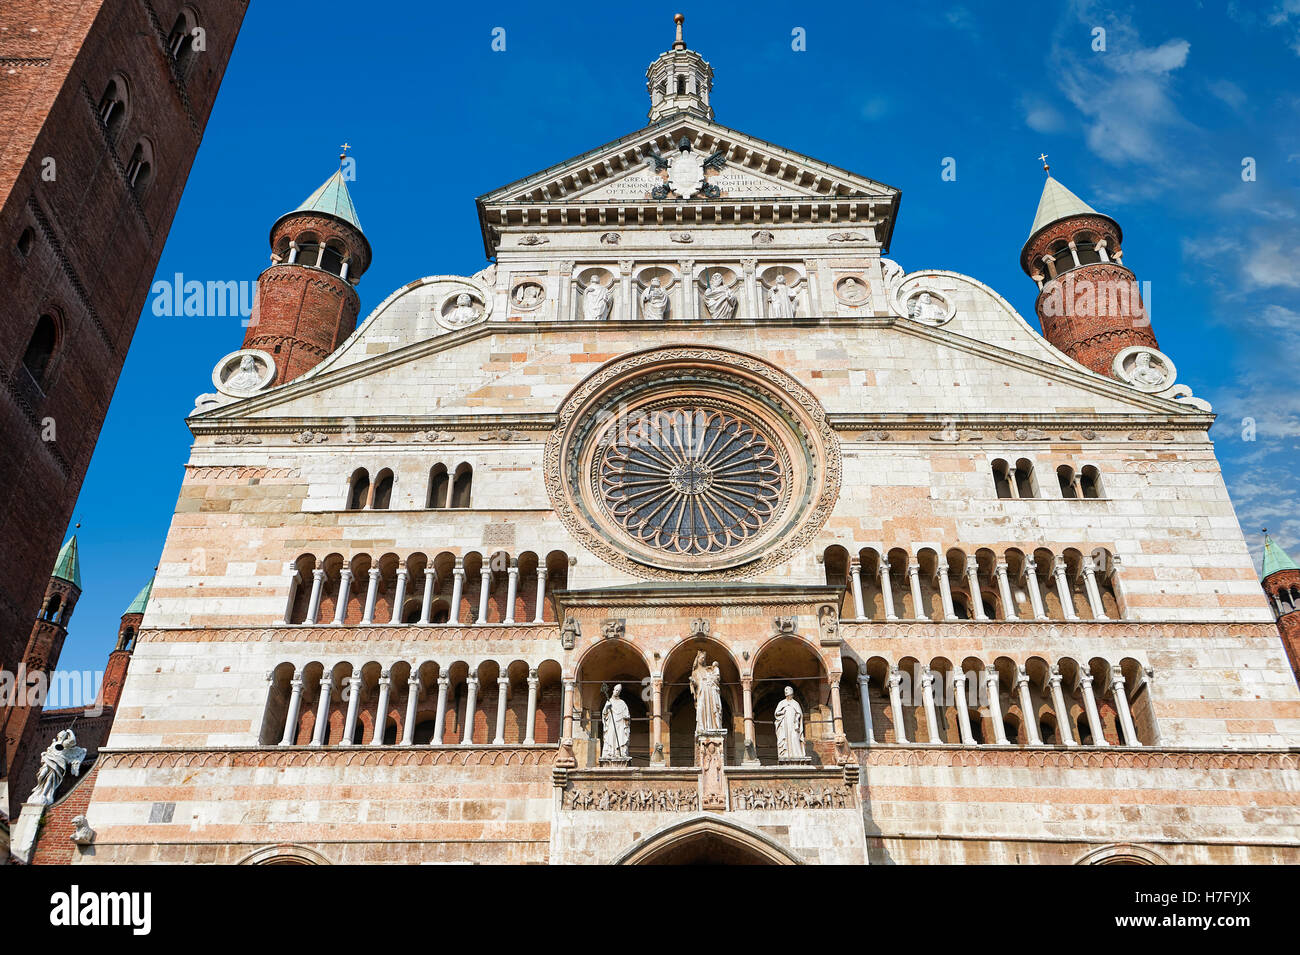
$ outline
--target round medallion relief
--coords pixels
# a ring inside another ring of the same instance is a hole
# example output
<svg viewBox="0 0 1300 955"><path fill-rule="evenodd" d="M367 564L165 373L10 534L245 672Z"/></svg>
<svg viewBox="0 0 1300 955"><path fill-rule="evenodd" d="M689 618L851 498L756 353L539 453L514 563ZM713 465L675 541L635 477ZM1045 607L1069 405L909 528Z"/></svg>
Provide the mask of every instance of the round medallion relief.
<svg viewBox="0 0 1300 955"><path fill-rule="evenodd" d="M608 562L643 577L680 578L703 574L720 578L743 577L787 559L822 527L838 495L841 467L839 445L818 402L792 378L761 360L720 348L663 347L615 359L578 386L561 407L558 426L547 442L546 486L562 523L586 546Z"/></svg>

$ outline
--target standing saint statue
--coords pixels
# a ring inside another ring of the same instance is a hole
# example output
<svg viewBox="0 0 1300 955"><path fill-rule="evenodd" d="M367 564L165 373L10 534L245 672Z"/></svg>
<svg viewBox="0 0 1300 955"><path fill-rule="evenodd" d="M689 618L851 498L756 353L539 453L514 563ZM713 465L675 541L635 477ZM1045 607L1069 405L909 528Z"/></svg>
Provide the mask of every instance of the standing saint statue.
<svg viewBox="0 0 1300 955"><path fill-rule="evenodd" d="M584 287L580 280L575 280L581 293L584 319L590 321L601 321L608 318L613 302L613 291L612 284L608 287L600 283L599 279L593 278L591 282Z"/></svg>
<svg viewBox="0 0 1300 955"><path fill-rule="evenodd" d="M65 729L58 733L52 743L42 754L35 786L27 801L47 806L53 801L56 791L69 771L75 776L79 775L82 763L86 755L86 750L76 745L76 738L71 729Z"/></svg>
<svg viewBox="0 0 1300 955"><path fill-rule="evenodd" d="M695 702L696 712L696 732L724 730L720 692L721 678L719 665L716 661L710 665L706 662L704 650L700 650L697 654L692 669L690 679L690 688Z"/></svg>
<svg viewBox="0 0 1300 955"><path fill-rule="evenodd" d="M621 698L622 685L618 684L613 690L602 710L602 731L603 743L601 755L601 761L625 761L629 758L630 724L630 715L628 706Z"/></svg>
<svg viewBox="0 0 1300 955"><path fill-rule="evenodd" d="M783 761L803 761L807 758L804 737L803 724L804 718L801 706L794 698L794 689L787 685L784 689L784 698L775 708L775 724L778 760Z"/></svg>
<svg viewBox="0 0 1300 955"><path fill-rule="evenodd" d="M669 304L669 294L662 288L660 277L654 277L641 296L642 312L642 318L649 320L664 320Z"/></svg>
<svg viewBox="0 0 1300 955"><path fill-rule="evenodd" d="M795 301L798 294L797 290L787 285L785 275L780 273L776 277L775 284L770 288L768 296L769 306L769 318L790 319L795 318Z"/></svg>
<svg viewBox="0 0 1300 955"><path fill-rule="evenodd" d="M704 302L710 318L714 320L728 320L735 316L736 307L738 299L734 290L741 283L739 278L729 285L725 284L721 273L715 271L710 276L708 285L703 294Z"/></svg>

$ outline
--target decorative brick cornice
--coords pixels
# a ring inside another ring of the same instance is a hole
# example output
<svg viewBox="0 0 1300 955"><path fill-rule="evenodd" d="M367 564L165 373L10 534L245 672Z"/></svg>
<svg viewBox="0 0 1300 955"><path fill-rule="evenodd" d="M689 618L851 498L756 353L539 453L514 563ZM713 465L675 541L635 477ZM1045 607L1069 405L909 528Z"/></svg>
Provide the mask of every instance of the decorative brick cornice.
<svg viewBox="0 0 1300 955"><path fill-rule="evenodd" d="M101 749L99 753L101 770L164 768L277 768L331 766L432 766L436 765L477 766L550 766L558 750L553 744L539 744L534 746L380 747L361 746L320 748L300 747L186 749Z"/></svg>
<svg viewBox="0 0 1300 955"><path fill-rule="evenodd" d="M1300 750L1208 750L1105 747L1043 748L935 745L928 747L877 745L867 747L854 745L853 749L864 769L891 766L916 767L1035 768L1101 768L1231 770L1254 769L1293 771L1300 769Z"/></svg>

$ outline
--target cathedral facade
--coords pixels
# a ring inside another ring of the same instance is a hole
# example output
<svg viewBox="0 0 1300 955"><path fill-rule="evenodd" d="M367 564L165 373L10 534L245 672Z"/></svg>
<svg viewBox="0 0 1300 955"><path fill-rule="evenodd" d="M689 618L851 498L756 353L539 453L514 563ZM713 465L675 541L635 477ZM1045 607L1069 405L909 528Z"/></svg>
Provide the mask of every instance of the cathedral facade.
<svg viewBox="0 0 1300 955"><path fill-rule="evenodd" d="M1049 177L1021 260L1038 287L1039 333L988 285L952 271L904 267L888 257L901 194L890 186L729 129L713 120L711 66L681 38L647 70L648 126L478 199L487 269L414 278L360 321L356 288L373 254L341 174L272 226L273 264L260 276L259 316L188 418L195 442L86 818L96 835L78 862L934 863L1300 862L1299 692L1207 436L1213 416L1160 350L1123 257L1121 226Z"/></svg>

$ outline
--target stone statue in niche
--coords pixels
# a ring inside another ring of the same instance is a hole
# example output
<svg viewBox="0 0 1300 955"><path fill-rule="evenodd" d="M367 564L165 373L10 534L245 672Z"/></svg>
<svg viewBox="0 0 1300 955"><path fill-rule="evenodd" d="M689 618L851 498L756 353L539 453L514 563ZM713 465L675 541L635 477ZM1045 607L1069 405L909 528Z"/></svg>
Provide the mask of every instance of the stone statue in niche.
<svg viewBox="0 0 1300 955"><path fill-rule="evenodd" d="M630 714L626 702L621 699L622 684L614 687L602 710L602 743L601 762L614 762L625 763L630 759L628 749L630 737Z"/></svg>
<svg viewBox="0 0 1300 955"><path fill-rule="evenodd" d="M661 279L655 276L641 295L642 317L648 320L663 320L667 313L669 305L669 297L667 291L663 289Z"/></svg>
<svg viewBox="0 0 1300 955"><path fill-rule="evenodd" d="M79 775L82 763L86 756L86 750L78 746L75 735L69 728L59 732L51 744L42 754L35 786L28 798L27 802L47 806L51 804L58 788L70 771L73 776Z"/></svg>
<svg viewBox="0 0 1300 955"><path fill-rule="evenodd" d="M704 303L711 319L716 320L728 320L735 316L738 299L735 290L740 283L740 279L736 279L729 285L725 283L722 273L715 271L710 275L707 286L703 294Z"/></svg>
<svg viewBox="0 0 1300 955"><path fill-rule="evenodd" d="M778 274L768 293L769 317L779 319L791 319L795 317L796 307L797 290L788 285L784 274Z"/></svg>
<svg viewBox="0 0 1300 955"><path fill-rule="evenodd" d="M447 316L447 323L452 326L458 328L471 324L479 318L479 311L472 298L468 293L459 293L455 300L455 306Z"/></svg>
<svg viewBox="0 0 1300 955"><path fill-rule="evenodd" d="M1112 371L1117 378L1146 393L1160 392L1172 386L1176 380L1177 372L1171 360L1161 352L1148 346L1139 345L1124 348L1113 357ZM1185 393L1190 396L1190 388ZM1179 397L1170 393L1169 397Z"/></svg>
<svg viewBox="0 0 1300 955"><path fill-rule="evenodd" d="M690 688L695 702L696 714L696 733L725 730L722 721L722 713L720 687L721 677L719 664L715 661L710 665L706 660L705 650L699 650L695 658L690 677Z"/></svg>
<svg viewBox="0 0 1300 955"><path fill-rule="evenodd" d="M778 761L784 763L809 761L806 751L804 736L804 716L801 706L794 698L794 689L787 685L784 689L784 698L775 708L775 721Z"/></svg>
<svg viewBox="0 0 1300 955"><path fill-rule="evenodd" d="M590 283L583 287L581 280L575 280L582 297L583 316L586 321L601 321L608 318L613 302L613 291L612 284L608 286L603 285L597 278L593 278Z"/></svg>
<svg viewBox="0 0 1300 955"><path fill-rule="evenodd" d="M565 619L562 629L561 635L563 648L567 650L571 650L575 648L577 641L581 634L580 624L576 619L570 616Z"/></svg>

